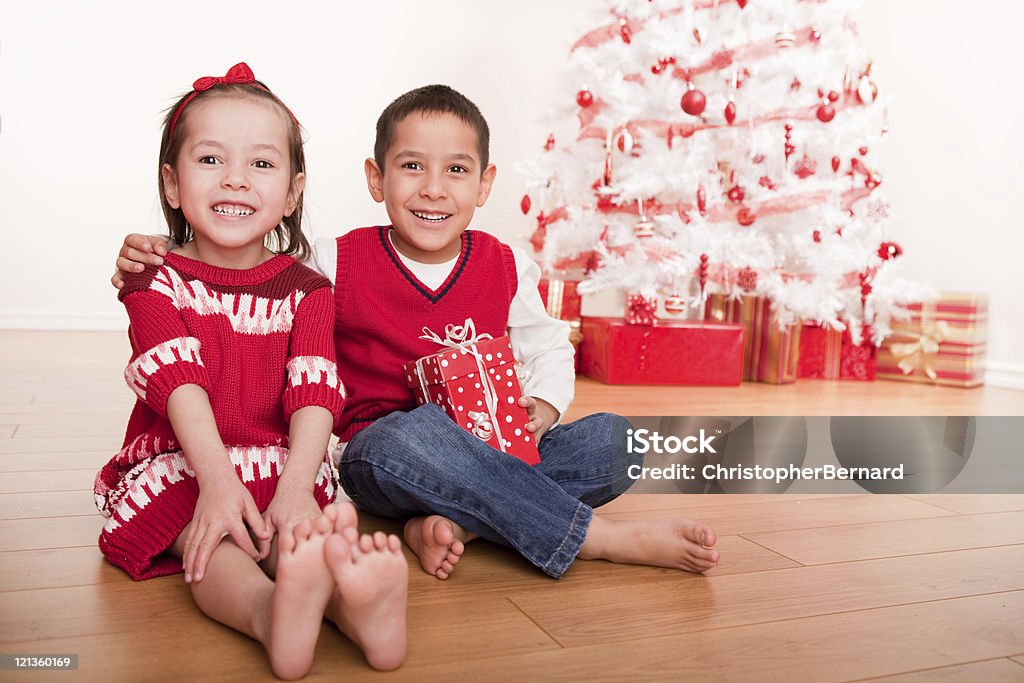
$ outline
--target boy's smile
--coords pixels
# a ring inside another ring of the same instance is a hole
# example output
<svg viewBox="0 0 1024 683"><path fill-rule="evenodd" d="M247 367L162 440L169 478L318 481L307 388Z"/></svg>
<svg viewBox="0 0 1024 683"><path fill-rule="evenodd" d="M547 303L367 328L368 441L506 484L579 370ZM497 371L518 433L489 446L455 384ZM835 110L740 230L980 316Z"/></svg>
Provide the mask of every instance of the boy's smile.
<svg viewBox="0 0 1024 683"><path fill-rule="evenodd" d="M384 203L393 228L392 239L398 251L409 258L424 263L441 263L455 258L461 250L461 234L469 225L476 208L486 203L496 171L493 165L481 170L476 131L451 113L417 112L411 114L397 124L394 139L384 158L384 168L379 168L372 158L365 162L368 187L374 199Z"/></svg>

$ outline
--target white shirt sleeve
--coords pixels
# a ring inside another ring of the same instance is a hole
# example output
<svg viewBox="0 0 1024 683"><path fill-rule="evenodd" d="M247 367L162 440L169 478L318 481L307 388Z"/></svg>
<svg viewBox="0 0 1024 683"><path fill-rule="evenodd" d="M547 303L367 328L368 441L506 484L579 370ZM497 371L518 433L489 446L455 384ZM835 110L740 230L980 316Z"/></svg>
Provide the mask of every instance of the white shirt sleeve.
<svg viewBox="0 0 1024 683"><path fill-rule="evenodd" d="M311 254L304 264L308 267L319 272L330 280L333 288L335 284L337 270L337 242L335 238L316 238L311 245Z"/></svg>
<svg viewBox="0 0 1024 683"><path fill-rule="evenodd" d="M549 317L537 289L541 273L539 268L523 249L512 246L518 277L518 288L509 308L508 329L513 353L523 364L528 373L524 383L524 394L546 400L563 415L573 398L575 385L574 351L569 339L569 323Z"/></svg>

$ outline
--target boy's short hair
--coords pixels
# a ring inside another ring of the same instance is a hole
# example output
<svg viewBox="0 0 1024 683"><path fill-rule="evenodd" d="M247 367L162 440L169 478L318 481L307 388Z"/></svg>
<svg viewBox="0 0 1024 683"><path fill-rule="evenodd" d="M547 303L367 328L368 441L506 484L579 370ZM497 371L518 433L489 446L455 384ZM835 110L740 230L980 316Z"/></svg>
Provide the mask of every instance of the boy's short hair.
<svg viewBox="0 0 1024 683"><path fill-rule="evenodd" d="M412 113L441 113L452 114L475 130L477 134L481 167L480 172L487 168L489 157L489 127L479 109L471 100L447 85L434 84L421 87L405 93L389 104L381 114L376 125L376 137L374 147L374 158L382 173L384 172L385 155L394 139L396 126Z"/></svg>

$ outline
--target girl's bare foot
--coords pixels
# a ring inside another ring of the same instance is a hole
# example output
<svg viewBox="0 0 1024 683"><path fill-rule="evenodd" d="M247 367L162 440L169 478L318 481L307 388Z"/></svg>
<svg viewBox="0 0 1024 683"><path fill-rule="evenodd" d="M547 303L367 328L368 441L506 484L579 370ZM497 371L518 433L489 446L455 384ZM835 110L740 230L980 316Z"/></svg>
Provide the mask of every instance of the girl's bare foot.
<svg viewBox="0 0 1024 683"><path fill-rule="evenodd" d="M266 646L274 673L282 679L297 679L305 675L310 669L326 606L334 588L334 579L324 560L324 542L332 535L333 522L324 514L315 520L307 520L298 524L288 533L280 533L278 540L278 553L275 585L270 602Z"/></svg>
<svg viewBox="0 0 1024 683"><path fill-rule="evenodd" d="M450 520L439 515L433 515L428 517L413 518L406 523L404 530L405 540L419 559L424 571L441 579L447 579L460 559L465 549L464 542L469 540L469 534L461 527Z"/></svg>
<svg viewBox="0 0 1024 683"><path fill-rule="evenodd" d="M399 537L378 531L372 535L359 535L355 528L337 526L324 545L324 558L338 585L329 610L339 629L362 649L367 660L373 668L386 671L400 667L406 654L406 609L408 585L408 566L402 551Z"/></svg>

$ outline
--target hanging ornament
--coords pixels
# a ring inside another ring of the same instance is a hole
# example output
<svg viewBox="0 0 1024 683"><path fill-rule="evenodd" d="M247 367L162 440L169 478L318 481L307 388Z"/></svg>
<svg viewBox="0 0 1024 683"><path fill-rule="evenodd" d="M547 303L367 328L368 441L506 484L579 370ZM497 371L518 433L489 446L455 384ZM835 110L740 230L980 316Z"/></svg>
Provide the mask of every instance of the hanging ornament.
<svg viewBox="0 0 1024 683"><path fill-rule="evenodd" d="M790 88L791 92L797 91L801 88L802 84L800 80L796 77L794 77L790 84Z"/></svg>
<svg viewBox="0 0 1024 683"><path fill-rule="evenodd" d="M616 146L621 152L630 153L634 150L634 139L630 132L627 128L623 128L620 132L616 139Z"/></svg>
<svg viewBox="0 0 1024 683"><path fill-rule="evenodd" d="M853 88L851 70L848 64L845 68L843 82L843 91L848 94L852 92Z"/></svg>
<svg viewBox="0 0 1024 683"><path fill-rule="evenodd" d="M680 103L684 112L693 116L699 116L704 112L706 105L706 97L704 93L694 87L692 81L688 81L687 86L689 87L682 97Z"/></svg>
<svg viewBox="0 0 1024 683"><path fill-rule="evenodd" d="M701 216L706 216L706 194L705 190L703 186L699 186L696 194L697 200L697 204L698 210Z"/></svg>
<svg viewBox="0 0 1024 683"><path fill-rule="evenodd" d="M870 76L873 64L869 62L865 69L861 74L858 82L856 92L858 101L865 105L873 103L877 98L878 90L876 85L870 80Z"/></svg>
<svg viewBox="0 0 1024 683"><path fill-rule="evenodd" d="M727 195L729 200L735 203L741 203L743 200L745 195L744 188L738 185L735 185L728 190Z"/></svg>
<svg viewBox="0 0 1024 683"><path fill-rule="evenodd" d="M831 160L831 165L834 172L838 172L840 167L841 161L839 156L833 156Z"/></svg>
<svg viewBox="0 0 1024 683"><path fill-rule="evenodd" d="M788 26L785 26L782 31L776 34L775 38L775 42L778 48L785 49L792 47L795 43L796 39L796 35L790 30Z"/></svg>
<svg viewBox="0 0 1024 683"><path fill-rule="evenodd" d="M812 234L812 238L815 243L820 243L822 240L822 233L821 229L815 229Z"/></svg>
<svg viewBox="0 0 1024 683"><path fill-rule="evenodd" d="M685 299L674 291L673 293L664 299L664 307L666 311L671 314L676 314L685 313L687 305Z"/></svg>
<svg viewBox="0 0 1024 683"><path fill-rule="evenodd" d="M645 209L644 200L637 198L639 221L633 228L634 236L641 239L645 239L654 236L655 232L653 223L647 219Z"/></svg>
<svg viewBox="0 0 1024 683"><path fill-rule="evenodd" d="M821 38L821 34L819 30L814 27L811 27L809 35L810 40L815 43L819 42Z"/></svg>
<svg viewBox="0 0 1024 683"><path fill-rule="evenodd" d="M657 75L663 72L666 66L660 62L651 66L650 70L653 74Z"/></svg>
<svg viewBox="0 0 1024 683"><path fill-rule="evenodd" d="M872 190L879 186L882 182L882 178L880 174L874 173L870 173L865 179L864 184L867 189Z"/></svg>
<svg viewBox="0 0 1024 683"><path fill-rule="evenodd" d="M885 261L901 256L904 252L898 243L890 241L882 242L877 251L878 257Z"/></svg>
<svg viewBox="0 0 1024 683"><path fill-rule="evenodd" d="M545 151L551 151L555 146L555 138L553 134L549 134L547 138L546 142L544 146Z"/></svg>
<svg viewBox="0 0 1024 683"><path fill-rule="evenodd" d="M805 179L815 174L816 170L816 161L808 157L806 152L795 165L794 172L800 179Z"/></svg>
<svg viewBox="0 0 1024 683"><path fill-rule="evenodd" d="M706 285L708 277L709 265L708 267L709 255L703 252L700 256L699 276L700 294L702 301L706 300Z"/></svg>
<svg viewBox="0 0 1024 683"><path fill-rule="evenodd" d="M737 214L736 219L739 224L744 227L752 225L756 220L756 214L747 207L742 205Z"/></svg>
<svg viewBox="0 0 1024 683"><path fill-rule="evenodd" d="M695 26L692 32L697 45L702 45L704 41L706 36L706 32L703 28L699 26Z"/></svg>
<svg viewBox="0 0 1024 683"><path fill-rule="evenodd" d="M624 43L629 44L631 43L633 32L625 18L620 18L620 35Z"/></svg>
<svg viewBox="0 0 1024 683"><path fill-rule="evenodd" d="M790 157L795 151L795 147L792 143L792 134L793 126L787 123L784 127L785 131L785 138L784 153L787 164Z"/></svg>
<svg viewBox="0 0 1024 683"><path fill-rule="evenodd" d="M579 106L585 108L590 106L593 102L593 95L588 89L584 88L577 93L576 97L576 101Z"/></svg>
<svg viewBox="0 0 1024 683"><path fill-rule="evenodd" d="M861 146L858 150L858 151L861 156L865 156L867 155L869 150L867 146Z"/></svg>
<svg viewBox="0 0 1024 683"><path fill-rule="evenodd" d="M758 272L747 266L740 270L737 276L737 283L745 292L750 292L756 289L758 280Z"/></svg>
<svg viewBox="0 0 1024 683"><path fill-rule="evenodd" d="M520 207L523 214L525 215L529 213L531 206L531 200L528 194L524 194L521 200Z"/></svg>
<svg viewBox="0 0 1024 683"><path fill-rule="evenodd" d="M744 9L747 4L747 0L737 0L737 4L738 4L741 10Z"/></svg>
<svg viewBox="0 0 1024 683"><path fill-rule="evenodd" d="M612 172L613 168L612 161L612 146L611 131L609 131L606 141L606 152L603 179L603 184L608 187L612 182Z"/></svg>
<svg viewBox="0 0 1024 683"><path fill-rule="evenodd" d="M836 112L834 107L827 103L821 105L817 108L816 115L819 121L826 123L830 122L835 116Z"/></svg>

